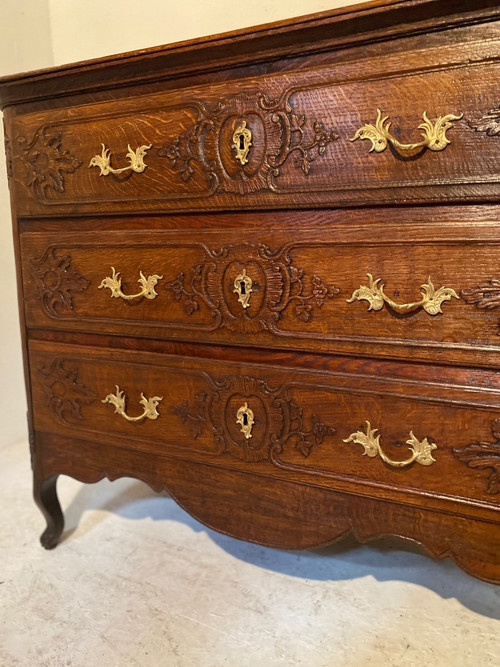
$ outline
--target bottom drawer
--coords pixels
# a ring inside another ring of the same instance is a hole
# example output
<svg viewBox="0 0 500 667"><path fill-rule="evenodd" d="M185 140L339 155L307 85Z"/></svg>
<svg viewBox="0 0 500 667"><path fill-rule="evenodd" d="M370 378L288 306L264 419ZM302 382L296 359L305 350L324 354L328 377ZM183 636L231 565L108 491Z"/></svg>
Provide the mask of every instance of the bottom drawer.
<svg viewBox="0 0 500 667"><path fill-rule="evenodd" d="M403 364L362 362L330 359L321 370L308 370L292 365L293 355L289 367L100 348L32 341L29 345L35 431L65 436L73 457L78 455L72 438L103 444L100 451L112 446L276 479L469 515L497 521L500 507L500 399L499 378L489 371L468 372L458 369L427 369Z"/></svg>

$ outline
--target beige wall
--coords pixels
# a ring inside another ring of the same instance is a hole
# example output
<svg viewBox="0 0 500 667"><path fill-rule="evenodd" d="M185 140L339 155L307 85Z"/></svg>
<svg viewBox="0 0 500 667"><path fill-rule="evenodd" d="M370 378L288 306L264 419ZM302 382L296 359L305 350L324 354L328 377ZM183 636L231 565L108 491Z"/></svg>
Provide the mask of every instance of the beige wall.
<svg viewBox="0 0 500 667"><path fill-rule="evenodd" d="M0 446L22 438L26 433L26 405L23 378L14 263L12 245L10 207L5 168L3 141L3 131L0 131L0 254L1 284L0 363ZM49 4L48 0L1 0L0 35L0 75L53 65L52 47L50 35Z"/></svg>
<svg viewBox="0 0 500 667"><path fill-rule="evenodd" d="M224 0L1 0L0 37L0 75L71 62L198 37L356 3L356 0L254 0L246 3ZM0 137L0 241L1 291L2 295L0 337L0 446L25 436L26 431L25 404L21 358L9 206L2 139Z"/></svg>
<svg viewBox="0 0 500 667"><path fill-rule="evenodd" d="M57 64L179 41L330 9L356 3L356 0L253 0L246 2L231 0L49 0L54 56Z"/></svg>

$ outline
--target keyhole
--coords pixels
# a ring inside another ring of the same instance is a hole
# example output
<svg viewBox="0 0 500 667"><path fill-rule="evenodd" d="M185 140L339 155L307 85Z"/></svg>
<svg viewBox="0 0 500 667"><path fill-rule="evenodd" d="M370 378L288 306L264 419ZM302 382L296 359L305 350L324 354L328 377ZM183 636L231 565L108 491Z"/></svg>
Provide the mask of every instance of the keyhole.
<svg viewBox="0 0 500 667"><path fill-rule="evenodd" d="M247 413L243 413L243 425L246 426L248 425L248 418Z"/></svg>
<svg viewBox="0 0 500 667"><path fill-rule="evenodd" d="M239 140L239 147L242 151L245 149L244 136L241 134L240 133Z"/></svg>
<svg viewBox="0 0 500 667"><path fill-rule="evenodd" d="M244 281L241 281L240 284L240 289L241 295L246 295L246 286Z"/></svg>

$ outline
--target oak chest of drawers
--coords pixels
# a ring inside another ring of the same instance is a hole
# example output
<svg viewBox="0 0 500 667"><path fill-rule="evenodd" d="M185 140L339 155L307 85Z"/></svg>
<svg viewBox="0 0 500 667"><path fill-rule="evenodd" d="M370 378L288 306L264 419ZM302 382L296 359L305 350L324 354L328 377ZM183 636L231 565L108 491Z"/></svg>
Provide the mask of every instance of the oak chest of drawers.
<svg viewBox="0 0 500 667"><path fill-rule="evenodd" d="M28 395L30 437L35 499L48 522L41 544L54 548L62 532L63 518L56 494L57 475L66 474L85 482L130 475L169 492L189 512L209 526L236 537L282 548L312 548L352 534L362 542L389 535L419 542L435 558L451 557L474 577L500 582L500 5L490 2L406 0L373 3L213 38L7 78L0 80L12 201Z"/></svg>

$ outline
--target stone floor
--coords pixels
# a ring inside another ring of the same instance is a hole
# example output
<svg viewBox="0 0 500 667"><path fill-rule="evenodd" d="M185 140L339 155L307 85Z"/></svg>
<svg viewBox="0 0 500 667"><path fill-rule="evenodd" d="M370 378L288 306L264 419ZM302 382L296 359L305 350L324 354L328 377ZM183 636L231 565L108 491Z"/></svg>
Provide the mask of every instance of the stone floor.
<svg viewBox="0 0 500 667"><path fill-rule="evenodd" d="M59 492L68 523L64 541L55 551L47 552L37 544L43 521L31 499L28 445L23 442L0 449L0 505L3 513L0 540L0 667L130 667L237 667L279 665L308 667L423 666L500 666L500 587L482 583L461 572L451 561L434 562L413 550L404 550L389 543L359 547L349 543L314 552L282 552L243 543L212 532L187 515L169 497L155 495L146 485L129 479L84 486L66 477L59 481Z"/></svg>

